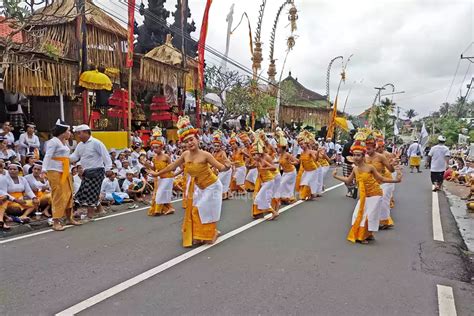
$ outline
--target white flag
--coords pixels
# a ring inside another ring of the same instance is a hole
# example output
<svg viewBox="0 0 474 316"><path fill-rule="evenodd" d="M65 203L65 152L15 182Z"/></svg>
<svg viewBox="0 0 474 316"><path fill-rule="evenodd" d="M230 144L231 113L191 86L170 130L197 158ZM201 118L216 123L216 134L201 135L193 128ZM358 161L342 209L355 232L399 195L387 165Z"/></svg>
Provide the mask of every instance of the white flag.
<svg viewBox="0 0 474 316"><path fill-rule="evenodd" d="M428 137L428 133L425 126L425 124L423 121L423 125L422 125L420 138L423 139L426 137Z"/></svg>
<svg viewBox="0 0 474 316"><path fill-rule="evenodd" d="M395 122L394 127L394 134L395 136L399 135L399 130L397 124L397 122Z"/></svg>

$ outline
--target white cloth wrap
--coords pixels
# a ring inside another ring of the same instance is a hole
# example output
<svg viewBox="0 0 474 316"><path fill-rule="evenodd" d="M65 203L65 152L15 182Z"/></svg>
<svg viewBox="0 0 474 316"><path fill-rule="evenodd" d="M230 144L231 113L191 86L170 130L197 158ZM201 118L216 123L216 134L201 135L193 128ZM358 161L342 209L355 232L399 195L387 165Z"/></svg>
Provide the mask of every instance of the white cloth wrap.
<svg viewBox="0 0 474 316"><path fill-rule="evenodd" d="M279 188L279 197L282 198L294 198L295 194L295 187L297 174L296 170L293 170L293 171L286 173L285 172L282 174L280 183Z"/></svg>
<svg viewBox="0 0 474 316"><path fill-rule="evenodd" d="M230 188L231 179L232 175L232 171L230 168L229 170L221 172L219 172L218 177L220 181L222 184L222 192L228 192Z"/></svg>
<svg viewBox="0 0 474 316"><path fill-rule="evenodd" d="M173 178L159 178L157 182L158 188L157 186L156 192L155 203L158 204L164 204L171 203L173 186Z"/></svg>
<svg viewBox="0 0 474 316"><path fill-rule="evenodd" d="M300 185L302 186L304 185L309 186L312 194L316 194L317 193L318 185L318 169L310 171L303 171L303 173L301 177Z"/></svg>
<svg viewBox="0 0 474 316"><path fill-rule="evenodd" d="M240 166L242 167L236 167L235 169L234 176L236 184L236 185L240 186L245 184L246 172L246 167L244 166Z"/></svg>
<svg viewBox="0 0 474 316"><path fill-rule="evenodd" d="M274 179L273 196L273 198L280 198L280 192L281 176L280 172L278 170L278 172Z"/></svg>
<svg viewBox="0 0 474 316"><path fill-rule="evenodd" d="M329 170L330 167L328 166L322 166L317 169L318 173L318 188L317 193L323 193L324 189L324 180L326 175Z"/></svg>
<svg viewBox="0 0 474 316"><path fill-rule="evenodd" d="M382 196L374 196L372 197L367 197L365 201L365 207L361 223L360 222L360 227L365 227L366 220L368 220L368 231L378 231L379 227L380 212L380 208L382 201ZM352 218L352 226L355 222L359 211L360 200L359 200L354 210Z"/></svg>
<svg viewBox="0 0 474 316"><path fill-rule="evenodd" d="M275 184L274 179L269 181L261 183L261 185L260 189L255 197L253 205L257 205L258 210L265 210L271 208L271 204L273 196L274 182Z"/></svg>
<svg viewBox="0 0 474 316"><path fill-rule="evenodd" d="M194 187L193 206L197 207L199 213L200 219L203 224L213 223L220 220L222 204L222 199L223 187L221 182L217 180L206 188L201 190L196 184Z"/></svg>
<svg viewBox="0 0 474 316"><path fill-rule="evenodd" d="M256 184L255 183L257 179L258 173L257 168L253 168L248 171L246 178L246 180L252 183L252 184Z"/></svg>
<svg viewBox="0 0 474 316"><path fill-rule="evenodd" d="M381 185L381 187L383 191L383 195L381 204L380 209L380 220L385 220L389 219L390 215L390 202L393 192L395 188L393 183L385 183Z"/></svg>

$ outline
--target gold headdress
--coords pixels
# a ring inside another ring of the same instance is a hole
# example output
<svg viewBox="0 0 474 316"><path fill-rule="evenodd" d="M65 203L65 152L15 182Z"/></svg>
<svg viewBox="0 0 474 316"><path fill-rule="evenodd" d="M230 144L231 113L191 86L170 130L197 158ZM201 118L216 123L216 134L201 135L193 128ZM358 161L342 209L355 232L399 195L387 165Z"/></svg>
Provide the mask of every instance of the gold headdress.
<svg viewBox="0 0 474 316"><path fill-rule="evenodd" d="M366 144L368 135L367 132L369 130L365 129L361 129L355 134L354 139L354 141L351 147L351 152L358 151L366 152Z"/></svg>
<svg viewBox="0 0 474 316"><path fill-rule="evenodd" d="M178 131L178 136L180 141L183 141L190 136L194 136L194 135L198 134L198 129L195 129L192 125L188 116L180 116L177 123Z"/></svg>
<svg viewBox="0 0 474 316"><path fill-rule="evenodd" d="M156 145L163 146L164 144L164 139L162 135L162 131L160 127L156 126L156 127L152 129L153 134L152 135L150 143L150 146Z"/></svg>
<svg viewBox="0 0 474 316"><path fill-rule="evenodd" d="M216 130L213 134L213 143L217 145L221 145L222 143L222 132L220 130Z"/></svg>
<svg viewBox="0 0 474 316"><path fill-rule="evenodd" d="M288 146L288 142L283 131L280 127L277 127L276 129L275 136L277 144L280 147L284 147Z"/></svg>

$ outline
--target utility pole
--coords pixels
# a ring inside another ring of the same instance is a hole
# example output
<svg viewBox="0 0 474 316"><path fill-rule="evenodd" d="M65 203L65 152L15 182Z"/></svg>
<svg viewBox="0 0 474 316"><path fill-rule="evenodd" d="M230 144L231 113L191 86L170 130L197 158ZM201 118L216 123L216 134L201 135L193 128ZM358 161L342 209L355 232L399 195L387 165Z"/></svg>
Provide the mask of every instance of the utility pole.
<svg viewBox="0 0 474 316"><path fill-rule="evenodd" d="M474 56L463 56L463 55L462 53L460 58L462 59L466 59L470 61L472 63L474 63Z"/></svg>

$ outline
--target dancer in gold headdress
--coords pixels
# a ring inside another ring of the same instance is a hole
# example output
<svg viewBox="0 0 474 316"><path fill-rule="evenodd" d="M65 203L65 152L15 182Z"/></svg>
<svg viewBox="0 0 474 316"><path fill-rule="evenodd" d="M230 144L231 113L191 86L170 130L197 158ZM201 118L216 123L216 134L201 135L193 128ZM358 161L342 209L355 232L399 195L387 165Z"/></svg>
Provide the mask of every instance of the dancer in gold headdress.
<svg viewBox="0 0 474 316"><path fill-rule="evenodd" d="M187 200L182 230L183 234L183 247L189 247L196 243L214 243L218 236L217 223L220 219L222 203L222 185L217 176L211 171L212 166L220 172L228 171L232 165L228 164L224 165L220 163L209 153L204 151L199 148L198 130L192 126L187 116L179 118L177 125L179 139L186 144L186 149L178 159L163 169L157 172L156 176L160 176L179 167L184 165L184 171L191 176L189 185L187 188Z"/></svg>
<svg viewBox="0 0 474 316"><path fill-rule="evenodd" d="M227 164L232 164L228 158L223 146L222 141L222 131L216 130L213 135L213 142L214 150L213 155L217 161L224 165ZM224 201L229 198L230 190L230 186L232 175L232 170L227 170L225 171L218 172L218 178L222 184L223 190L223 195L222 197Z"/></svg>
<svg viewBox="0 0 474 316"><path fill-rule="evenodd" d="M171 162L171 158L162 151L165 144L160 127L154 127L152 138L150 144L155 154L152 168L154 171L149 173L154 177L154 189L152 197L152 204L148 212L148 216L165 215L173 214L175 211L171 204L172 194L173 189L174 175L172 171L161 174L158 178L157 172L168 166Z"/></svg>
<svg viewBox="0 0 474 316"><path fill-rule="evenodd" d="M365 158L367 149L366 144L367 134L363 132L358 132L355 137L351 150L355 165L349 177L337 176L337 168L333 173L333 177L346 183L351 183L355 179L358 184L360 198L354 210L352 220L352 226L347 238L350 242L360 242L366 245L370 240L374 240L374 232L378 231L379 227L379 212L382 201L383 193L379 183L395 183L400 182L402 175L398 168L396 179L387 178L382 176L375 167L366 163Z"/></svg>
<svg viewBox="0 0 474 316"><path fill-rule="evenodd" d="M299 173L301 174L299 182L297 181L298 188L300 199L307 200L311 200L317 197L318 178L317 171L318 166L317 162L319 158L319 153L311 149L311 144L314 140L314 135L307 130L303 130L298 136L298 140L299 144L303 151L300 156L300 169Z"/></svg>
<svg viewBox="0 0 474 316"><path fill-rule="evenodd" d="M274 188L276 172L277 169L274 164L272 159L265 151L265 144L262 135L260 135L256 138L252 148L252 155L257 167L258 175L255 186L253 207L252 208L252 214L253 218L258 218L263 216L267 213L272 213L272 220L278 217L279 213L272 206L272 200L274 196Z"/></svg>
<svg viewBox="0 0 474 316"><path fill-rule="evenodd" d="M296 176L297 174L295 166L300 162L287 151L288 142L285 136L285 134L281 129L277 129L275 133L279 154L279 165L283 172L281 178L278 190L278 195L282 204L290 204L296 202L295 195L295 190Z"/></svg>
<svg viewBox="0 0 474 316"><path fill-rule="evenodd" d="M235 134L232 134L229 142L232 148L232 156L231 158L234 169L234 171L231 182L231 191L234 192L241 193L245 192L245 180L246 174L245 159L249 157L249 156L243 149L239 147L239 143Z"/></svg>
<svg viewBox="0 0 474 316"><path fill-rule="evenodd" d="M252 144L251 140L249 136L246 132L241 132L239 135L239 139L243 142L244 146L244 150L242 151L246 154L245 165L247 170L247 174L245 178L245 184L244 186L247 191L252 192L254 191L258 173L255 162L251 153L252 151Z"/></svg>

